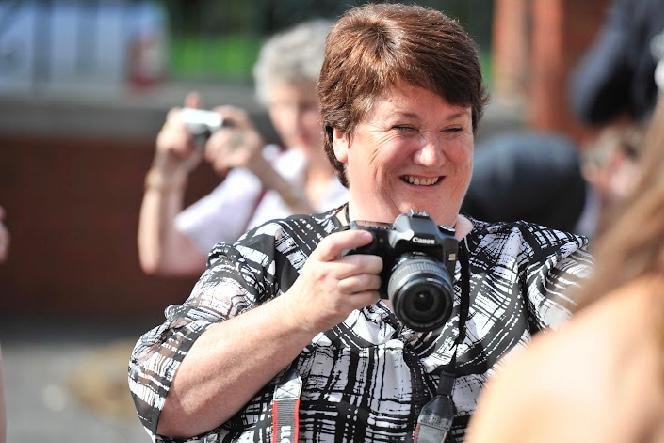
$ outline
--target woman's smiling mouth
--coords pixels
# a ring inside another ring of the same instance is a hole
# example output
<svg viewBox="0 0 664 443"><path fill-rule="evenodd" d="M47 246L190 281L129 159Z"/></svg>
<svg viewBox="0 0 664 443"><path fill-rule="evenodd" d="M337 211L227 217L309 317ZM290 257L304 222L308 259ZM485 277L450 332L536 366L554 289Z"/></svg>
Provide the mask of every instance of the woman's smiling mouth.
<svg viewBox="0 0 664 443"><path fill-rule="evenodd" d="M400 177L401 180L405 182L413 185L424 186L433 186L441 181L442 177L430 177L432 178L425 177L421 177L406 175Z"/></svg>

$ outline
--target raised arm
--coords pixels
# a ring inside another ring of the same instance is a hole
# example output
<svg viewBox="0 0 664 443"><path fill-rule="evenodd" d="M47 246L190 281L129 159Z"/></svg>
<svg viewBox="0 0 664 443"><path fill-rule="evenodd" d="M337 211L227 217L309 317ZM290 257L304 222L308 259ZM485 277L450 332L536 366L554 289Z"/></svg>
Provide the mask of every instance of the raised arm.
<svg viewBox="0 0 664 443"><path fill-rule="evenodd" d="M279 194L285 203L293 213L314 213L312 205L302 190L293 186L280 175L262 154L264 142L260 134L255 129L246 112L233 106L222 106L215 109L224 118L234 122L234 127L230 130L219 131L213 135L206 146L205 155L206 160L221 174L227 173L230 168L240 166L245 167L256 177L260 180L264 188L273 190Z"/></svg>
<svg viewBox="0 0 664 443"><path fill-rule="evenodd" d="M214 428L229 419L280 371L289 365L318 333L329 329L346 318L352 311L373 303L379 298L381 259L370 256L353 256L340 258L342 250L365 244L371 239L370 234L363 231L347 231L331 235L322 241L307 262L295 284L281 296L232 319L210 326L193 345L179 368L168 395L157 428L159 434L182 436L195 435Z"/></svg>
<svg viewBox="0 0 664 443"><path fill-rule="evenodd" d="M204 267L205 251L201 251L189 237L177 229L174 223L175 217L183 208L184 195L190 170L199 163L202 157L201 150L196 148L192 136L188 133L180 114L180 109L175 108L170 111L163 127L157 136L154 162L146 177L145 188L139 215L138 240L139 261L144 272L151 274L200 274ZM196 96L188 95L185 105L196 106L198 101Z"/></svg>
<svg viewBox="0 0 664 443"><path fill-rule="evenodd" d="M362 255L341 257L342 250L366 244L371 238L368 232L357 230L332 234L322 240L305 264L293 286L280 296L235 317L210 324L182 357L182 363L175 369L169 363L169 371L177 369L156 424L156 433L177 437L193 436L214 429L234 415L264 386L293 361L318 333L327 330L347 318L353 310L375 303L378 298L379 277L382 261L378 257ZM187 305L195 304L208 312L234 302L233 285L227 282L215 287L199 283L200 293L194 292ZM140 370L147 374L154 370L164 372L163 365L156 353L168 352L169 347L167 343L159 349L153 346L145 355L138 355ZM172 362L175 367L179 358L175 356ZM141 380L140 373L130 378ZM162 380L168 386L168 375ZM215 270L206 270L206 275Z"/></svg>

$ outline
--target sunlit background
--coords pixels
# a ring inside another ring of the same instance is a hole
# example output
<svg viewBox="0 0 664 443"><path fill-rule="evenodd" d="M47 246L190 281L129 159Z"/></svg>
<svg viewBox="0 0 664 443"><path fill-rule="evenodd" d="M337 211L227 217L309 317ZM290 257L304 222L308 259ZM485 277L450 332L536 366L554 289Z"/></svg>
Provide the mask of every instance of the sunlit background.
<svg viewBox="0 0 664 443"><path fill-rule="evenodd" d="M261 44L267 36L303 20L320 17L334 19L348 7L365 2L322 0L27 1L1 0L0 5L0 206L5 207L11 238L10 259L0 267L0 341L4 357L9 442L134 442L149 441L134 414L126 384L126 366L131 344L140 334L158 323L165 306L184 300L195 279L145 276L138 266L136 241L138 213L145 174L152 160L155 136L170 106L180 105L187 91L199 90L207 107L231 102L248 109L269 141L276 137L263 111L254 101L251 68ZM485 81L493 97L481 125L480 138L505 130L526 127L558 131L580 141L588 133L571 117L565 101L567 76L604 18L607 0L436 0L415 2L437 8L460 20L479 44ZM210 168L202 164L191 177L186 199L190 203L210 190L218 180Z"/></svg>

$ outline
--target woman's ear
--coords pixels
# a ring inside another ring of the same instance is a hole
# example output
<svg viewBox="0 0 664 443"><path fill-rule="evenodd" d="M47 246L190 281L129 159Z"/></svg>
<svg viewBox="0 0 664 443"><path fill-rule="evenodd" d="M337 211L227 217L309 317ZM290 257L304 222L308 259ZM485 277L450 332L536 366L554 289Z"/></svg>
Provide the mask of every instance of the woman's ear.
<svg viewBox="0 0 664 443"><path fill-rule="evenodd" d="M332 138L333 151L337 161L343 164L347 164L348 160L348 151L350 147L350 137L347 132L343 132L333 127Z"/></svg>

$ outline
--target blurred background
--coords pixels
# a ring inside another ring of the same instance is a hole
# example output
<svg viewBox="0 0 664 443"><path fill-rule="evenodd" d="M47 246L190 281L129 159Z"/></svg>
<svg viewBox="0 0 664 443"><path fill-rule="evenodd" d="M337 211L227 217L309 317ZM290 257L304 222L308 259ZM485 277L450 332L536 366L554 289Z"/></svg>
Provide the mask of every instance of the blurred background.
<svg viewBox="0 0 664 443"><path fill-rule="evenodd" d="M194 278L146 276L139 268L136 243L138 214L145 176L154 155L154 139L170 107L180 105L187 91L199 90L207 107L230 102L248 109L268 139L276 135L254 99L250 70L264 38L296 22L317 17L335 18L348 7L365 2L322 0L208 0L116 1L0 0L0 204L5 210L11 241L9 260L0 266L0 342L4 356L9 442L80 441L149 441L134 413L125 381L130 342L161 321L164 306L183 301L194 283ZM573 118L566 101L569 74L604 20L609 0L433 0L414 2L439 9L459 19L478 42L491 101L480 127L479 138L511 129L526 128L555 131L580 141L592 135ZM193 202L218 184L214 172L204 163L193 173L187 191L186 202Z"/></svg>

